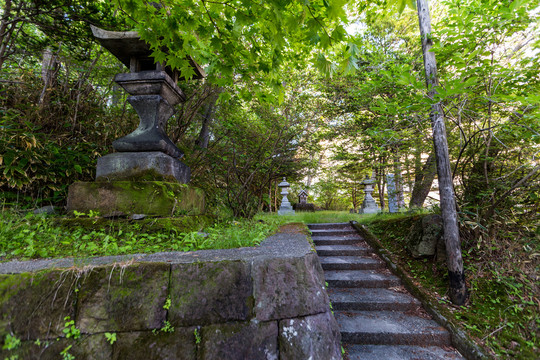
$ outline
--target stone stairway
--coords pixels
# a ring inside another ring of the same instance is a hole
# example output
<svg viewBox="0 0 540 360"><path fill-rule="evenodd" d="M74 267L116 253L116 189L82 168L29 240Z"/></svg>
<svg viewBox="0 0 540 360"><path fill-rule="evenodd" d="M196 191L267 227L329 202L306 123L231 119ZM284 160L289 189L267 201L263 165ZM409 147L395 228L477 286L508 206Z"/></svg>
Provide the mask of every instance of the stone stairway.
<svg viewBox="0 0 540 360"><path fill-rule="evenodd" d="M456 350L451 347L450 334L429 317L421 306L420 302L409 294L401 284L399 278L391 274L382 261L349 223L308 224L325 276L328 287L328 292L333 308L335 317L340 327L343 344L349 360L396 359L434 360L439 359L464 359Z"/></svg>

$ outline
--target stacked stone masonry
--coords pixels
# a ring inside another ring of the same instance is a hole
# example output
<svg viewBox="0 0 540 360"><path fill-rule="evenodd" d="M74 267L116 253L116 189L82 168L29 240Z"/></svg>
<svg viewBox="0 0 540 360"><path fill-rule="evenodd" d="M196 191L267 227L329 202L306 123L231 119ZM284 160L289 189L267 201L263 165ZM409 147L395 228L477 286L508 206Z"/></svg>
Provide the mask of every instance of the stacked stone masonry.
<svg viewBox="0 0 540 360"><path fill-rule="evenodd" d="M55 261L0 263L0 348L5 347L8 337L15 337L22 342L13 350L0 350L1 360L17 354L19 359L62 359L61 351L67 351L77 359L304 359L341 359L340 331L330 310L321 266L306 237L297 230L293 232L279 233L269 238L257 248L252 248L113 257L89 260L85 265L59 268ZM66 322L72 320L81 334L78 339L66 338ZM116 335L116 341L108 341L105 333Z"/></svg>

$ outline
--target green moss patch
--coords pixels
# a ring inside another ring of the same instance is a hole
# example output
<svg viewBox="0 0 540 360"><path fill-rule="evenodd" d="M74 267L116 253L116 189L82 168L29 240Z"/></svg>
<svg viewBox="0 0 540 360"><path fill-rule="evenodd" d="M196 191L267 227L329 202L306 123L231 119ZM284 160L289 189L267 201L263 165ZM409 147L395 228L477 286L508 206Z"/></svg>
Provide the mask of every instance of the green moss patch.
<svg viewBox="0 0 540 360"><path fill-rule="evenodd" d="M70 185L67 204L68 211L88 212L97 211L103 215L112 214L143 214L159 216L196 215L204 214L205 204L204 194L202 190L184 184L156 181L113 181L109 182L78 182Z"/></svg>

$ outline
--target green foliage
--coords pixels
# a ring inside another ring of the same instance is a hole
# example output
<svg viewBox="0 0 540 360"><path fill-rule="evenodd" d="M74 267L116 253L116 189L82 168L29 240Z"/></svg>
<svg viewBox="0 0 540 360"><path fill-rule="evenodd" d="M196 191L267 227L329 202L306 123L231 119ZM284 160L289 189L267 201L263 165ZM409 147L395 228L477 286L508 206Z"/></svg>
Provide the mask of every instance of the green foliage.
<svg viewBox="0 0 540 360"><path fill-rule="evenodd" d="M429 291L433 299L441 304L447 317L464 329L474 340L485 347L492 354L503 358L532 359L538 352L540 343L537 332L540 317L537 300L538 290L535 267L531 262L538 263L533 254L538 253L538 240L534 249L512 239L494 241L470 248L464 248L463 253L470 298L466 306L456 307L451 305L446 295L447 270L443 265L430 259L412 259L406 249L404 240L414 222L421 218L417 215L385 220L375 219L367 224L370 230L376 234L385 248L395 255L398 262L425 289ZM492 252L486 254L486 246L501 249L496 255Z"/></svg>
<svg viewBox="0 0 540 360"><path fill-rule="evenodd" d="M276 230L278 224L257 222L248 220L228 221L224 220L200 229L201 231L182 232L173 225L166 225L162 228L143 228L139 223L131 223L117 224L113 221L109 222L109 226L97 222L97 218L93 220L97 223L90 229L77 225L70 226L58 224L54 217L28 214L23 216L11 211L0 212L0 260L6 260L16 258L22 259L64 257L68 256L81 257L143 253L151 253L163 251L191 251L205 249L219 249L252 246L258 245L270 233Z"/></svg>
<svg viewBox="0 0 540 360"><path fill-rule="evenodd" d="M4 340L4 344L2 347L3 350L13 350L20 346L21 342L21 340L15 336L10 334L7 334Z"/></svg>
<svg viewBox="0 0 540 360"><path fill-rule="evenodd" d="M201 340L201 336L198 328L197 328L195 329L194 330L195 344L199 345L200 344L202 339Z"/></svg>
<svg viewBox="0 0 540 360"><path fill-rule="evenodd" d="M65 322L63 332L67 339L71 338L76 339L80 338L81 334L80 330L75 327L75 321L70 318L70 316L67 316L63 319L67 322Z"/></svg>
<svg viewBox="0 0 540 360"><path fill-rule="evenodd" d="M117 336L116 333L112 333L106 332L104 334L106 339L109 344L113 345L116 341L117 340Z"/></svg>
<svg viewBox="0 0 540 360"><path fill-rule="evenodd" d="M75 360L75 357L71 354L69 352L73 345L68 345L67 347L63 349L60 353L61 356L62 354L62 360Z"/></svg>
<svg viewBox="0 0 540 360"><path fill-rule="evenodd" d="M194 2L187 0L172 0L162 1L158 7L151 3L122 0L115 0L116 4L133 19L134 26L144 40L150 43L154 51L153 55L157 61L167 60L168 64L180 70L187 79L192 75L187 59L189 55L201 64L208 64L206 69L211 81L221 86L232 82L237 74L243 77L261 77L278 91L281 86L279 79L279 68L285 64L296 66L305 64L309 58L310 49L315 47L326 49L344 40L346 33L342 25L348 22L345 11L346 0L318 0L307 2L284 1L280 2L261 2L255 3L236 0L224 3L218 2ZM313 58L318 59L325 57L324 53L314 53ZM161 49L170 49L166 53Z"/></svg>

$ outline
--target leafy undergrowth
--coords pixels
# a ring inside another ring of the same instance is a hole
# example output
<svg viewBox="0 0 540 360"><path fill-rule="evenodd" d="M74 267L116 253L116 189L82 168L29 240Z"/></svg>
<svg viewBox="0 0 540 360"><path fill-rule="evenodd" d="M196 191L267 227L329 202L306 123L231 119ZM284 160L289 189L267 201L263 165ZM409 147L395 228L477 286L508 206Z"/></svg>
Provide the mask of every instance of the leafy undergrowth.
<svg viewBox="0 0 540 360"><path fill-rule="evenodd" d="M125 222L106 221L108 225L102 224L95 218L95 226L89 227L81 225L64 226L59 223L60 216L52 216L25 214L14 211L2 211L0 215L0 261L19 259L102 256L141 253L152 253L166 251L190 251L206 249L222 249L255 246L277 229L279 224L275 222L260 222L253 220L238 220L218 221L210 225L203 225L196 231L180 231L174 223L163 223L159 228L145 227L142 222L135 221Z"/></svg>
<svg viewBox="0 0 540 360"><path fill-rule="evenodd" d="M413 259L409 254L404 240L415 220L420 219L418 215L386 220L373 219L366 225L377 236L384 247L395 255L397 261L434 299L438 300L450 321L462 328L491 355L500 358L533 359L540 358L539 350L540 326L540 300L538 274L540 246L538 238L513 238L500 236L496 242L479 241L473 246L471 242L462 249L468 287L470 291L469 301L463 306L459 307L450 304L446 295L447 287L447 274L445 266L430 259Z"/></svg>

